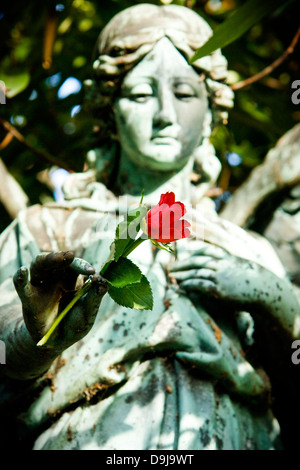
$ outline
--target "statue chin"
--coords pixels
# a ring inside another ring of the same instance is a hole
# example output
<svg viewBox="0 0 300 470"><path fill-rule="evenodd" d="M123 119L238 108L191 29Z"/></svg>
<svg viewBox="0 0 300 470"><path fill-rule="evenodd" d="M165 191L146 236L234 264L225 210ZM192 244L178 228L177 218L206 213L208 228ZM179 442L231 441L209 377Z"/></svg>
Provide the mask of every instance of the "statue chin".
<svg viewBox="0 0 300 470"><path fill-rule="evenodd" d="M134 158L130 158L130 161L136 166L144 170L146 169L159 172L177 172L184 168L186 164L187 164L191 157L187 157L183 158L181 155L177 156L172 155L172 152L168 152L169 149L164 148L162 152L158 147L156 155L144 155L143 158L138 159Z"/></svg>

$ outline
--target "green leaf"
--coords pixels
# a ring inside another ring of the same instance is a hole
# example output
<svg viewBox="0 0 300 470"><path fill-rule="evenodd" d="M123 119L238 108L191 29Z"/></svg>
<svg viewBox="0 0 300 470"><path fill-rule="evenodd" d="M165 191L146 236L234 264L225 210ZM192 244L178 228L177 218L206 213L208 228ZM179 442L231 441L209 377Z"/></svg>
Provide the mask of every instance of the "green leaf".
<svg viewBox="0 0 300 470"><path fill-rule="evenodd" d="M204 45L199 48L189 62L193 63L194 61L210 54L217 49L223 48L237 39L241 36L255 24L261 20L265 16L281 5L288 2L282 2L282 0L249 0L244 4L235 10L221 25L217 27L213 35Z"/></svg>
<svg viewBox="0 0 300 470"><path fill-rule="evenodd" d="M140 206L136 209L132 210L128 212L124 221L123 221L117 226L114 244L115 244L114 258L116 262L124 254L128 247L136 237L140 229L140 225L141 221L147 212L147 208Z"/></svg>
<svg viewBox="0 0 300 470"><path fill-rule="evenodd" d="M139 268L130 260L126 258L120 257L117 262L111 261L109 265L103 274L108 282L113 286L118 288L126 286L126 285L139 282L141 280L142 274Z"/></svg>
<svg viewBox="0 0 300 470"><path fill-rule="evenodd" d="M28 72L27 71L21 72L17 74L11 75L0 71L0 79L4 82L7 89L6 96L9 98L11 98L22 92L25 88L26 89L30 82L30 76Z"/></svg>
<svg viewBox="0 0 300 470"><path fill-rule="evenodd" d="M100 274L104 277L105 277L104 274L113 260L114 260L115 252L115 245L113 241L110 246L110 253L107 259L103 265L102 266L100 270Z"/></svg>
<svg viewBox="0 0 300 470"><path fill-rule="evenodd" d="M137 283L131 284L121 288L117 288L111 285L109 287L108 293L113 300L118 304L122 306L138 310L152 310L153 306L153 301L152 290L149 282L146 277L142 274L141 280Z"/></svg>

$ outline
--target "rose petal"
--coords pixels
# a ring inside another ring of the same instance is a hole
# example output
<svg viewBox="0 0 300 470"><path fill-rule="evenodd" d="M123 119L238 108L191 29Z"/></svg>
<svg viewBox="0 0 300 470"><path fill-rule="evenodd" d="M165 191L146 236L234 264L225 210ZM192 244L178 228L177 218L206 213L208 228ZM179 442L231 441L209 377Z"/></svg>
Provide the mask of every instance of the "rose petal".
<svg viewBox="0 0 300 470"><path fill-rule="evenodd" d="M181 218L187 212L184 204L178 201L175 202L175 194L172 192L168 192L161 195L159 203L149 211L146 217L147 231L149 237L163 243L169 243L173 241L188 237L191 233L188 229L190 226L189 222Z"/></svg>
<svg viewBox="0 0 300 470"><path fill-rule="evenodd" d="M169 205L167 206L170 206L175 203L175 194L172 192L168 192L166 193L161 195L160 202L159 200L159 205L164 204L164 203Z"/></svg>

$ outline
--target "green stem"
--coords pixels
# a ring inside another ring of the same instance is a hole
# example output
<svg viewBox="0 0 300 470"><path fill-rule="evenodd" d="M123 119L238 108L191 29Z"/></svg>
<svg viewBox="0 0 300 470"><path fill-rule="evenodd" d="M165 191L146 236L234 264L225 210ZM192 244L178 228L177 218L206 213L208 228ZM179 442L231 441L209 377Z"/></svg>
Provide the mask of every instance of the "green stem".
<svg viewBox="0 0 300 470"><path fill-rule="evenodd" d="M148 239L149 238L142 238L142 236L136 240L132 241L128 246L127 248L122 255L123 257L127 257L132 251L144 241Z"/></svg>
<svg viewBox="0 0 300 470"><path fill-rule="evenodd" d="M92 283L92 282L91 278L88 278L81 288L77 291L73 299L72 300L59 315L53 323L47 332L37 344L37 346L41 346L45 344L49 339L52 334L56 328L65 316L69 311L85 293L87 293L91 287Z"/></svg>

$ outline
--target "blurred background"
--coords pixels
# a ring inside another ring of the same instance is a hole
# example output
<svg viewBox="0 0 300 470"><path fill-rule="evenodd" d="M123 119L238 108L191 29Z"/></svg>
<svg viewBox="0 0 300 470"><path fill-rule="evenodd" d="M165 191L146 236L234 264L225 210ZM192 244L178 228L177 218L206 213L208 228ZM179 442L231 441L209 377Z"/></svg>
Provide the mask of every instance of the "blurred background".
<svg viewBox="0 0 300 470"><path fill-rule="evenodd" d="M83 81L92 76L91 59L96 40L101 30L118 11L140 2L127 0L87 0L27 1L15 0L0 8L0 88L5 86L6 97L0 100L0 232L4 230L20 209L26 205L62 199L61 186L68 172L83 171L85 156L90 147L93 128L93 122L83 108ZM214 131L212 141L223 164L223 169L213 195L218 211L252 169L262 162L267 152L283 134L300 121L300 105L292 103L292 83L300 78L298 43L293 53L261 80L236 90L235 108L230 112L228 126L219 125ZM229 83L233 85L259 72L285 53L300 26L295 1L285 1L280 7L256 24L241 37L223 50L229 64ZM147 3L160 4L174 3L189 7L202 14L214 29L228 17L231 13L245 2L238 0L156 0Z"/></svg>

